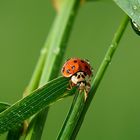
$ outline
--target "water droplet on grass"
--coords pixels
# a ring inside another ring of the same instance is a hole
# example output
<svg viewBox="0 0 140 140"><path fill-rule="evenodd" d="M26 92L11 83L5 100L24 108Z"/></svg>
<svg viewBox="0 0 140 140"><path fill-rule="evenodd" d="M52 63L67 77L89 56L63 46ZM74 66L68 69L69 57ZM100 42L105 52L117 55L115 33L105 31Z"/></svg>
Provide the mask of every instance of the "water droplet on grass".
<svg viewBox="0 0 140 140"><path fill-rule="evenodd" d="M44 48L42 49L41 50L41 54L44 54L48 51L46 50L48 49Z"/></svg>
<svg viewBox="0 0 140 140"><path fill-rule="evenodd" d="M110 56L106 56L108 57L105 57L105 61L110 62L111 59Z"/></svg>
<svg viewBox="0 0 140 140"><path fill-rule="evenodd" d="M60 48L58 47L54 49L53 52L54 54L58 54L60 50Z"/></svg>
<svg viewBox="0 0 140 140"><path fill-rule="evenodd" d="M133 5L133 9L136 10L139 8L135 5Z"/></svg>
<svg viewBox="0 0 140 140"><path fill-rule="evenodd" d="M129 14L132 16L135 14L132 12Z"/></svg>

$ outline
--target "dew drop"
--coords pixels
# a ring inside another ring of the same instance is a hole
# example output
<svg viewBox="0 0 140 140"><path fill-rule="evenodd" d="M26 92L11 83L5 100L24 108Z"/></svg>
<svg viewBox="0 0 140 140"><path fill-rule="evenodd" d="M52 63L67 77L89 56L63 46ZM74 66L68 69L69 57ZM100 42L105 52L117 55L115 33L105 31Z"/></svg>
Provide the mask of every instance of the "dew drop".
<svg viewBox="0 0 140 140"><path fill-rule="evenodd" d="M44 47L41 51L41 54L45 54L47 51L46 47L45 49Z"/></svg>
<svg viewBox="0 0 140 140"><path fill-rule="evenodd" d="M53 52L54 54L58 54L60 50L60 48L58 47L54 49Z"/></svg>
<svg viewBox="0 0 140 140"><path fill-rule="evenodd" d="M109 46L112 48L115 46L112 44Z"/></svg>
<svg viewBox="0 0 140 140"><path fill-rule="evenodd" d="M10 112L12 113L10 114L15 115L15 112L13 111Z"/></svg>
<svg viewBox="0 0 140 140"><path fill-rule="evenodd" d="M21 115L17 113L18 114L16 114L19 118Z"/></svg>
<svg viewBox="0 0 140 140"><path fill-rule="evenodd" d="M133 9L136 10L139 8L135 5L133 5Z"/></svg>
<svg viewBox="0 0 140 140"><path fill-rule="evenodd" d="M20 122L19 124L16 125L19 127L21 127L22 126Z"/></svg>
<svg viewBox="0 0 140 140"><path fill-rule="evenodd" d="M110 56L106 56L108 57L105 57L105 61L110 62L111 59Z"/></svg>
<svg viewBox="0 0 140 140"><path fill-rule="evenodd" d="M28 114L28 110L23 113Z"/></svg>
<svg viewBox="0 0 140 140"><path fill-rule="evenodd" d="M25 102L23 105L25 108L27 106Z"/></svg>
<svg viewBox="0 0 140 140"><path fill-rule="evenodd" d="M34 109L34 106L31 106L31 109Z"/></svg>
<svg viewBox="0 0 140 140"><path fill-rule="evenodd" d="M132 12L129 14L132 16L135 14Z"/></svg>

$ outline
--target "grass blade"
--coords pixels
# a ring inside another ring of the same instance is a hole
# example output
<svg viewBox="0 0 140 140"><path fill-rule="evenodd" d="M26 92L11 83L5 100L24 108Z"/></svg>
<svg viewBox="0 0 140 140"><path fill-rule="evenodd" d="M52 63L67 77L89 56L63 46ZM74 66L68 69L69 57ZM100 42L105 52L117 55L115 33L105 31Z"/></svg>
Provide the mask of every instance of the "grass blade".
<svg viewBox="0 0 140 140"><path fill-rule="evenodd" d="M22 130L23 130L22 124L21 126L19 126L15 129L10 130L7 135L6 140L19 140L22 134Z"/></svg>
<svg viewBox="0 0 140 140"><path fill-rule="evenodd" d="M61 63L63 59L64 54L66 49L66 44L68 40L73 23L75 17L79 6L79 0L74 0L68 1L70 0L64 0L60 10L57 16L53 26L50 34L51 38L51 42L49 38L48 43L49 41L48 54L45 63L45 65L42 76L41 77L40 85L44 84L45 83L51 79L57 77L61 67Z"/></svg>
<svg viewBox="0 0 140 140"><path fill-rule="evenodd" d="M67 78L60 77L56 79L49 82L44 86L34 91L28 96L20 100L10 107L1 113L0 114L0 133L3 133L11 129L14 129L18 127L16 126L20 126L20 125L24 120L28 118L34 114L38 112L45 107L48 106L54 102L66 96L70 95L71 91L70 92L66 94L67 90L68 89L66 89L69 83Z"/></svg>
<svg viewBox="0 0 140 140"><path fill-rule="evenodd" d="M22 127L19 127L14 130L11 130L9 131L7 136L6 139L9 140L19 140L20 136L22 132ZM11 106L7 103L5 103L1 102L0 105L0 113L5 110L9 107Z"/></svg>
<svg viewBox="0 0 140 140"><path fill-rule="evenodd" d="M140 17L139 19L140 11L140 4L139 0L114 0L114 1L127 15L140 26Z"/></svg>
<svg viewBox="0 0 140 140"><path fill-rule="evenodd" d="M114 54L117 47L118 47L118 43L119 43L122 36L127 26L129 20L128 16L123 19L123 20L114 36L114 37L110 46L106 54L104 59L103 60L97 73L93 82L92 87L88 95L88 97L83 107L81 108L80 108L79 101L80 100L76 100L74 103L74 105L72 103L72 106L77 106L77 108L81 109L76 113L73 115L78 116L79 116L78 120L76 120L70 121L74 123L71 123L72 126L69 125L69 123L71 116L73 116L71 109L68 114L67 118L63 126L61 131L60 132L58 139L64 140L67 139L74 140L76 137L84 119L85 115L90 104L99 85L105 72L106 71L108 66L112 59L113 55ZM75 128L73 128L71 132L71 129L73 127ZM73 113L75 110L74 108ZM81 100L83 100L82 98Z"/></svg>
<svg viewBox="0 0 140 140"><path fill-rule="evenodd" d="M92 87L90 91L86 102L85 101L85 105L81 113L80 117L76 126L73 132L73 134L71 134L71 139L75 139L81 126L87 111L93 98L100 83L110 63L112 59L113 55L115 52L122 37L127 26L129 21L129 17L125 15L125 16L116 32L114 36L110 46L109 47L103 60L99 68L92 84Z"/></svg>
<svg viewBox="0 0 140 140"><path fill-rule="evenodd" d="M76 91L75 96L72 104L66 119L61 130L57 139L58 140L64 140L68 139L69 140L71 136L70 134L72 133L77 123L80 116L81 112L83 109L85 103L84 98L84 92L79 92L79 90L77 90L77 93Z"/></svg>
<svg viewBox="0 0 140 140"><path fill-rule="evenodd" d="M47 48L48 52L45 62L45 64L41 78L39 85L39 86L42 85L48 81L58 76L63 58L66 48L66 43L68 40L73 23L75 17L79 6L80 0L74 0L68 1L70 0L64 0L62 4L61 2L61 9L60 9L56 18L54 24L50 33L48 39L45 44L46 48ZM46 118L47 116L48 108L46 108L36 116L36 120L35 117L33 120L35 124L32 123L32 126L30 126L26 136L26 140L37 139L37 140L41 139L41 137L43 129L45 122L46 119L37 119L40 118Z"/></svg>

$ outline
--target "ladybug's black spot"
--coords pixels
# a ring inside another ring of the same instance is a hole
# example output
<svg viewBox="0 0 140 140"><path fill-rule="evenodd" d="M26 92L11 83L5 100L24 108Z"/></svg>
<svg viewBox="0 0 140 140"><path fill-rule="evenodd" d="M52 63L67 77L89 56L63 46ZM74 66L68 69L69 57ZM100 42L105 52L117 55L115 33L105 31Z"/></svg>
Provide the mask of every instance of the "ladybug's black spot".
<svg viewBox="0 0 140 140"><path fill-rule="evenodd" d="M77 77L77 73L75 73L76 78Z"/></svg>
<svg viewBox="0 0 140 140"><path fill-rule="evenodd" d="M85 66L85 69L88 69L88 66Z"/></svg>
<svg viewBox="0 0 140 140"><path fill-rule="evenodd" d="M77 63L77 60L72 61L75 63Z"/></svg>
<svg viewBox="0 0 140 140"><path fill-rule="evenodd" d="M73 71L75 68L75 66L74 66L71 67Z"/></svg>
<svg viewBox="0 0 140 140"><path fill-rule="evenodd" d="M83 62L85 61L81 60L82 63L85 63Z"/></svg>
<svg viewBox="0 0 140 140"><path fill-rule="evenodd" d="M63 67L62 72L64 72L65 68L66 67Z"/></svg>
<svg viewBox="0 0 140 140"><path fill-rule="evenodd" d="M70 70L68 69L65 71L68 73L70 73Z"/></svg>
<svg viewBox="0 0 140 140"><path fill-rule="evenodd" d="M79 74L77 78L78 78L79 80L80 76Z"/></svg>
<svg viewBox="0 0 140 140"><path fill-rule="evenodd" d="M86 74L88 73L84 72L84 76L88 75Z"/></svg>
<svg viewBox="0 0 140 140"><path fill-rule="evenodd" d="M85 78L84 74L83 76L82 74L82 78Z"/></svg>

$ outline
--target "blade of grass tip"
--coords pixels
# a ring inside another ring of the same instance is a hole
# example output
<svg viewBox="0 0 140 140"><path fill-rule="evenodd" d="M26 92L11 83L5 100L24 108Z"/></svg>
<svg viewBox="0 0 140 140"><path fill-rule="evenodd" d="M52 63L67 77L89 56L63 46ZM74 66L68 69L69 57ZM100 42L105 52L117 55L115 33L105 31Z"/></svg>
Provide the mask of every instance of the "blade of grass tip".
<svg viewBox="0 0 140 140"><path fill-rule="evenodd" d="M129 17L127 16L126 16L125 17L121 23L114 36L110 46L109 45L109 49L108 49L104 58L98 70L93 82L92 87L89 93L87 100L83 109L81 113L80 117L76 126L72 134L69 135L71 135L71 139L74 140L76 137L82 124L87 111L92 100L101 81L107 68L108 67L117 48L121 38L122 38L122 34L123 35L125 30L127 26L129 21Z"/></svg>
<svg viewBox="0 0 140 140"><path fill-rule="evenodd" d="M19 126L21 126L21 123L26 119L30 117L34 114L38 112L47 106L65 97L66 96L71 95L71 91L67 91L67 88L69 84L69 78L59 77L47 83L47 84L40 88L32 92L33 93L20 100L11 106L1 113L0 114L0 133L3 133L7 131L12 129L16 129Z"/></svg>
<svg viewBox="0 0 140 140"><path fill-rule="evenodd" d="M43 74L42 74L39 86L43 85L48 81L58 76L61 64L66 48L66 44L68 40L73 23L75 17L79 6L80 1L78 0L74 0L68 1L70 0L64 0L64 1L58 14L56 18L53 26L49 36L51 36L51 40L50 37L45 44L46 46L49 41L48 53L43 71ZM40 140L44 126L45 122L47 116L48 108L47 108L45 109L37 115L35 117L37 118L32 120L35 122L31 124L33 125L29 127L25 140L35 139ZM39 118L44 118L42 119L37 119Z"/></svg>
<svg viewBox="0 0 140 140"><path fill-rule="evenodd" d="M80 115L85 103L84 92L85 91L79 92L79 90L77 90L75 94L75 96L73 100L73 102L70 109L65 121L61 130L58 136L57 140L70 140L71 135L70 137L69 133L70 135L73 131L77 123L80 116Z"/></svg>

